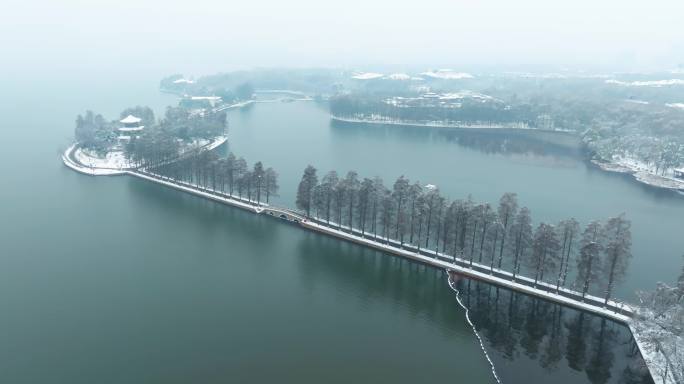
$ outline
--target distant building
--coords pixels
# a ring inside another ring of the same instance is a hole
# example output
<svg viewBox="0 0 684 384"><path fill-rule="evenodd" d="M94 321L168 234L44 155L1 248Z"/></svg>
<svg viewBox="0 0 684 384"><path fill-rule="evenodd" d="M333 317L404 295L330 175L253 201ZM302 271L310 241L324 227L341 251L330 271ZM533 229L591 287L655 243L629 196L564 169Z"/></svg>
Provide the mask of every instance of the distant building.
<svg viewBox="0 0 684 384"><path fill-rule="evenodd" d="M131 140L132 135L136 135L136 137L142 133L144 126L140 124L142 120L139 118L132 115L129 115L123 119L119 121L122 125L118 130L119 134L118 138L120 142L127 142Z"/></svg>
<svg viewBox="0 0 684 384"><path fill-rule="evenodd" d="M679 179L683 179L684 181L684 168L676 168L678 169L674 169L674 177Z"/></svg>
<svg viewBox="0 0 684 384"><path fill-rule="evenodd" d="M537 117L537 126L539 129L552 130L555 128L554 125L554 121L550 114L542 114Z"/></svg>

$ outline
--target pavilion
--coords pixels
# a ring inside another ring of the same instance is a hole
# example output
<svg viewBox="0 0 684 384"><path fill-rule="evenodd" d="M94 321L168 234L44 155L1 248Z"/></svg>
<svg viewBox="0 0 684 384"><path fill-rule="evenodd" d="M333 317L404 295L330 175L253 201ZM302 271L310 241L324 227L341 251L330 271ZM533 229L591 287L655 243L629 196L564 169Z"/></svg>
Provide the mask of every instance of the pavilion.
<svg viewBox="0 0 684 384"><path fill-rule="evenodd" d="M144 126L140 124L142 120L139 118L132 115L128 115L128 116L119 121L122 125L118 130L119 134L118 141L129 141L133 135L138 135L142 133Z"/></svg>

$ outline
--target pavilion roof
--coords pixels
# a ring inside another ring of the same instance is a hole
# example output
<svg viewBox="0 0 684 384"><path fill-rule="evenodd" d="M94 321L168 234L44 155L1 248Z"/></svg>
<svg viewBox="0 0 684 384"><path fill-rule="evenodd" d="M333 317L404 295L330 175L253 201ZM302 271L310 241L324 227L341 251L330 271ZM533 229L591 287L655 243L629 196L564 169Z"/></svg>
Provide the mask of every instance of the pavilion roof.
<svg viewBox="0 0 684 384"><path fill-rule="evenodd" d="M127 124L137 123L141 122L141 119L132 115L128 115L128 116L121 120L120 119L120 123Z"/></svg>

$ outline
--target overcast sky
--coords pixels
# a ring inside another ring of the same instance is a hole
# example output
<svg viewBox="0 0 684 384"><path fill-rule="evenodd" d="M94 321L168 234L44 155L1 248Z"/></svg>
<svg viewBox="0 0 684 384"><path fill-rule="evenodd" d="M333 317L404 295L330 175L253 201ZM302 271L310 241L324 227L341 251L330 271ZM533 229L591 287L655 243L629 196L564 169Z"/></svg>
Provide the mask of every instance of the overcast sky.
<svg viewBox="0 0 684 384"><path fill-rule="evenodd" d="M399 69L421 67L473 70L480 68L526 69L567 67L574 69L603 70L639 70L668 69L684 62L684 0L627 1L623 0L484 0L461 1L451 0L390 1L353 0L337 1L273 0L218 1L194 0L91 0L87 1L65 0L5 0L0 19L1 64L9 70L46 67L62 70L82 70L101 68L202 74L258 66L327 66L376 69L389 66Z"/></svg>

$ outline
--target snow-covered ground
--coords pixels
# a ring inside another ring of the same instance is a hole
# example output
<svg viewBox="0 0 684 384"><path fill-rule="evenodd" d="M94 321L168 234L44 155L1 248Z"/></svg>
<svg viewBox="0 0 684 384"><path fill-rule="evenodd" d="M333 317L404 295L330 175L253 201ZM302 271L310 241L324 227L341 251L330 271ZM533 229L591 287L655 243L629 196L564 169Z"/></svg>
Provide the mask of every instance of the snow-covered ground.
<svg viewBox="0 0 684 384"><path fill-rule="evenodd" d="M248 101L244 101L232 104L224 104L217 107L212 110L213 112L217 112L229 109L240 108L242 108L253 103L255 103L255 100L246 100Z"/></svg>
<svg viewBox="0 0 684 384"><path fill-rule="evenodd" d="M77 172L89 175L96 176L102 176L106 175L108 176L125 174L127 172L125 170L121 170L106 168L91 168L72 160L73 153L76 148L76 144L72 144L64 153L62 156L63 163L68 167Z"/></svg>
<svg viewBox="0 0 684 384"><path fill-rule="evenodd" d="M642 100L632 99L626 99L625 102L634 103L632 104L649 105L650 103L650 102Z"/></svg>
<svg viewBox="0 0 684 384"><path fill-rule="evenodd" d="M285 94L293 96L306 96L303 92L294 90L280 89L260 89L255 91L256 94Z"/></svg>
<svg viewBox="0 0 684 384"><path fill-rule="evenodd" d="M468 73L462 72L457 72L450 69L440 69L436 70L430 70L419 74L426 77L438 79L454 80L463 79L470 79L474 77L474 76Z"/></svg>
<svg viewBox="0 0 684 384"><path fill-rule="evenodd" d="M361 73L356 73L350 77L353 79L360 80L369 80L376 79L384 77L384 75L380 73L368 72L359 72Z"/></svg>
<svg viewBox="0 0 684 384"><path fill-rule="evenodd" d="M543 298L567 306L580 309L624 323L628 321L628 316L617 313L610 309L596 306L569 298L561 294L550 292L513 281L495 276L488 272L481 272L452 262L453 257L432 257L393 245L391 240L388 244L381 242L385 239L379 238L375 240L344 231L344 227L337 229L308 220L300 223L302 226L318 232L326 233L332 236L374 248L382 251L460 274L467 277L487 282L502 287L534 296ZM630 307L610 300L609 305L626 309ZM494 272L501 272L495 268ZM476 263L472 265L480 265Z"/></svg>
<svg viewBox="0 0 684 384"><path fill-rule="evenodd" d="M682 383L684 379L684 371L681 371L682 367L677 365L678 353L680 359L684 352L684 337L676 335L665 330L653 319L653 315L649 311L642 310L639 314L638 320L634 320L630 322L629 326L646 364L655 382L667 384L675 384Z"/></svg>
<svg viewBox="0 0 684 384"><path fill-rule="evenodd" d="M659 80L639 81L635 81L627 82L613 79L609 79L604 82L608 84L612 84L624 86L643 87L658 87L680 85L684 85L684 79L671 79Z"/></svg>
<svg viewBox="0 0 684 384"><path fill-rule="evenodd" d="M671 108L680 109L684 110L684 103L667 103L666 106Z"/></svg>
<svg viewBox="0 0 684 384"><path fill-rule="evenodd" d="M464 99L474 99L483 102L493 101L504 102L489 95L484 94L468 90L461 90L463 91L449 93L445 93L439 96L439 99L443 100Z"/></svg>
<svg viewBox="0 0 684 384"><path fill-rule="evenodd" d="M65 165L74 170L81 173L97 176L106 175L118 175L125 174L131 167L124 154L121 150L117 149L111 151L103 156L91 151L80 148L77 144L73 144L62 154L62 159ZM196 139L181 149L181 154L192 149L202 148L205 150L213 150L227 141L227 136L219 136L211 140L205 139Z"/></svg>
<svg viewBox="0 0 684 384"><path fill-rule="evenodd" d="M445 121L407 121L399 119L393 119L380 115L367 115L356 117L342 117L331 115L331 119L351 123L378 124L387 125L410 126L420 127L443 128L474 129L509 129L536 131L568 133L573 131L558 129L549 130L530 127L530 126L523 122L497 123L475 122Z"/></svg>
<svg viewBox="0 0 684 384"><path fill-rule="evenodd" d="M259 214L264 208L249 203L251 202L246 199L239 199L235 196L226 195L224 196L220 196L215 193L201 190L197 185L173 180L162 176L147 172L128 171L127 174L144 179L192 194L207 198L216 201L251 211ZM262 203L263 207L268 205Z"/></svg>
<svg viewBox="0 0 684 384"><path fill-rule="evenodd" d="M678 190L684 190L684 180L676 179L672 169L665 170L664 175L656 174L655 166L649 165L635 158L627 156L616 156L608 162L596 161L591 161L604 170L613 172L624 173L628 173L633 175L635 179L643 183L657 187Z"/></svg>
<svg viewBox="0 0 684 384"><path fill-rule="evenodd" d="M172 82L175 84L194 84L194 81L189 79L181 78L174 81Z"/></svg>
<svg viewBox="0 0 684 384"><path fill-rule="evenodd" d="M77 148L74 153L74 156L77 161L86 166L91 168L110 169L115 169L119 170L129 168L130 164L122 150L115 150L107 153L103 156L93 151L81 148Z"/></svg>
<svg viewBox="0 0 684 384"><path fill-rule="evenodd" d="M403 73L394 73L385 77L386 79L395 80L410 80L411 78L411 76L407 74Z"/></svg>

